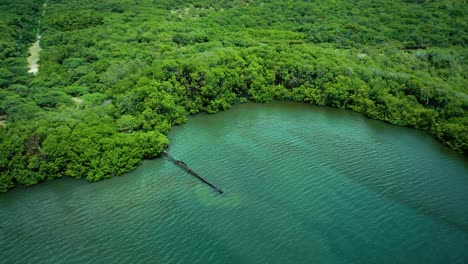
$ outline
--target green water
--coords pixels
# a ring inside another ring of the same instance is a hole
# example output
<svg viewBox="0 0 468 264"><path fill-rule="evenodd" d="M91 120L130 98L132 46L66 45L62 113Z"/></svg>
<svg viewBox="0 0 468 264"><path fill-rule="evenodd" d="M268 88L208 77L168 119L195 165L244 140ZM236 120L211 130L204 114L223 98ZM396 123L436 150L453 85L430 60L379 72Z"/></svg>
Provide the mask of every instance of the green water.
<svg viewBox="0 0 468 264"><path fill-rule="evenodd" d="M198 115L170 132L170 152L187 163L197 172L221 186L226 194L220 195L165 159L146 161L135 171L125 176L93 184L70 179L62 179L29 188L19 188L0 196L0 262L7 263L468 263L468 161L420 131L394 126L365 118L353 112L295 103L241 104L228 111L212 115Z"/></svg>

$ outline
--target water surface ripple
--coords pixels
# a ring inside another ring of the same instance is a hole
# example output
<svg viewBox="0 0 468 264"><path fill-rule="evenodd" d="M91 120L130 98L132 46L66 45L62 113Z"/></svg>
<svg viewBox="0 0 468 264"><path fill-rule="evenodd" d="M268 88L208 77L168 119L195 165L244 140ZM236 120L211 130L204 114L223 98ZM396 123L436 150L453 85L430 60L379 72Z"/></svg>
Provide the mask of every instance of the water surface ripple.
<svg viewBox="0 0 468 264"><path fill-rule="evenodd" d="M295 103L241 104L228 111L214 115L196 115L188 123L174 128L169 135L171 142L169 152L182 159L201 175L220 185L226 194L220 195L164 158L146 161L132 173L94 184L70 179L61 179L29 188L18 188L0 196L0 263L280 263L468 263L468 162L465 157L450 150L422 132L367 119L353 112Z"/></svg>

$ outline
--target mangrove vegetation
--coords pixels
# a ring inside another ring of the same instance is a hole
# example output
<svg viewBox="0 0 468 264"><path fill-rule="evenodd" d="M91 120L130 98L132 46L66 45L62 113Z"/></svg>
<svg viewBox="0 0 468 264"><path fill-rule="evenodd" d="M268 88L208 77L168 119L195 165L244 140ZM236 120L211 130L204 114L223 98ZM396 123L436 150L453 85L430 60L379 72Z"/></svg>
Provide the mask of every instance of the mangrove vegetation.
<svg viewBox="0 0 468 264"><path fill-rule="evenodd" d="M0 190L5 191L19 184L27 186L59 177L85 178L91 182L123 174L135 168L143 159L157 157L169 143L165 135L172 126L186 122L188 115L202 112L213 113L230 108L234 103L252 101L291 100L326 106L350 109L371 118L423 130L458 152L468 153L468 78L467 58L468 54L468 5L462 0L358 0L354 1L336 0L315 1L283 0L54 0L3 0L0 4ZM39 71L35 74L28 73L28 50L36 41L41 36L40 44Z"/></svg>

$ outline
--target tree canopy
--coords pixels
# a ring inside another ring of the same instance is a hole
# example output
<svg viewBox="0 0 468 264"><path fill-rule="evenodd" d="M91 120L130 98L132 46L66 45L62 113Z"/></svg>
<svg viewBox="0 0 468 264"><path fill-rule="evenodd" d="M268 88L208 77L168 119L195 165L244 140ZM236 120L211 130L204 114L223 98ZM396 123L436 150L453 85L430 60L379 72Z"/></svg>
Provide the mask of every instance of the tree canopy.
<svg viewBox="0 0 468 264"><path fill-rule="evenodd" d="M172 126L185 122L189 114L226 110L237 102L254 101L291 100L354 110L374 119L425 130L443 143L464 154L468 153L467 45L468 41L467 8L463 1L396 0L318 1L278 0L188 0L116 0L102 1L80 0L49 0L46 5L40 0L4 0L0 5L0 191L5 191L17 184L30 185L46 180L65 176L84 178L92 182L131 171L144 159L158 156L169 143L165 135ZM37 34L41 35L40 69L37 75L29 74L27 66L28 48L36 39Z"/></svg>

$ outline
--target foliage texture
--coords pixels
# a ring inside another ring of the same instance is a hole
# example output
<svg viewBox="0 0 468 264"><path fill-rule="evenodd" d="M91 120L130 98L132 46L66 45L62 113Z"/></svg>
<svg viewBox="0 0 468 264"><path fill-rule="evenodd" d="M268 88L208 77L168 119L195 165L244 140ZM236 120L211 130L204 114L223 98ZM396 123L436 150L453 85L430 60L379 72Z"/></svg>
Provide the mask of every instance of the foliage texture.
<svg viewBox="0 0 468 264"><path fill-rule="evenodd" d="M467 6L465 1L449 0L358 0L354 1L336 0L315 1L281 0L187 0L109 0L103 1L81 0L48 0L46 7L41 0L4 0L0 4L0 191L5 191L17 184L28 185L62 176L85 177L91 182L128 172L136 167L142 159L156 157L169 143L165 135L171 126L186 122L186 115L201 112L213 113L227 109L237 102L254 101L291 100L354 110L374 119L425 130L443 143L464 154L468 153L467 44ZM34 76L27 73L27 49L39 32L42 36L39 74Z"/></svg>

